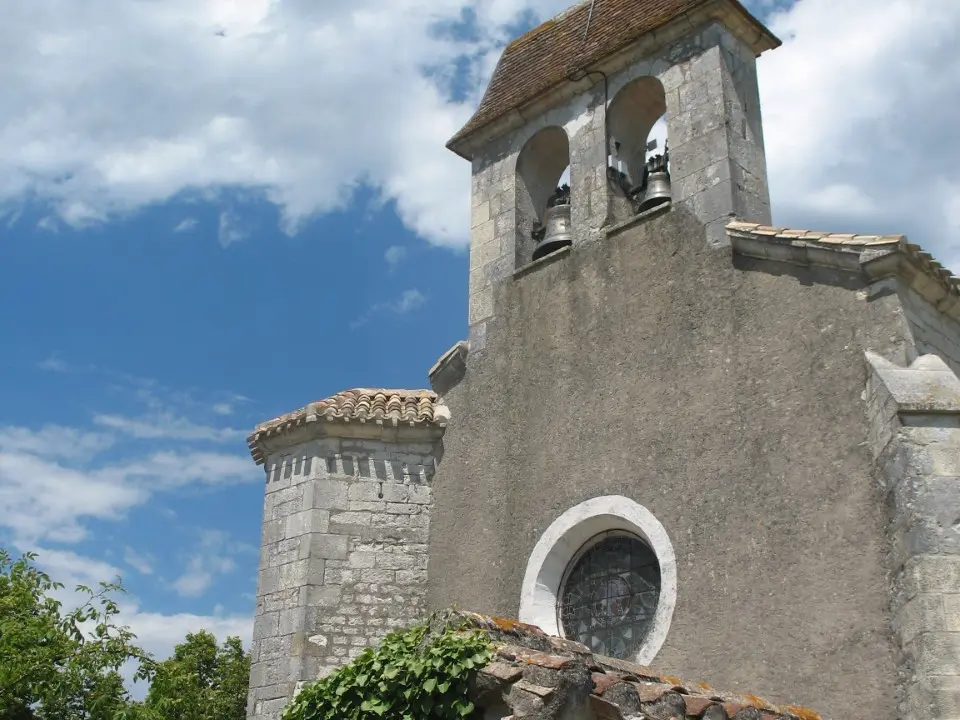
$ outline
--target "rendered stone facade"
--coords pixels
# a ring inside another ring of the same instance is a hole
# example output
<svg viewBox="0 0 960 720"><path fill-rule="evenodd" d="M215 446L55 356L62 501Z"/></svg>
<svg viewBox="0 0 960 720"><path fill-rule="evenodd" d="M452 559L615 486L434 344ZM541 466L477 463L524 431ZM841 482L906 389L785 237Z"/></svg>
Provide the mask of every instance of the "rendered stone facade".
<svg viewBox="0 0 960 720"><path fill-rule="evenodd" d="M424 611L453 606L562 628L560 595L573 564L601 535L625 532L654 550L660 570L656 612L631 656L668 673L772 699L763 705L706 697L681 683L626 709L640 717L764 718L790 701L817 708L824 716L907 720L960 718L960 293L958 280L907 238L771 228L755 57L779 43L733 0L599 0L593 30L586 24L592 4L584 2L509 46L489 92L475 118L447 146L472 162L469 338L450 349L429 371L432 392L357 389L262 425L251 438L251 452L268 470L249 717L273 719L300 682L312 680ZM639 215L611 179L610 153L636 177L650 127L667 111L673 201ZM570 163L573 245L531 263L532 230L565 164ZM485 718L544 717L522 682L551 690L513 668L493 692ZM620 717L600 702L615 660L603 658L557 717ZM503 85L516 68L549 67L556 51L583 61L545 79L519 74L516 94ZM622 20L631 10L644 11L644 34L624 40ZM598 595L598 617L617 604Z"/></svg>

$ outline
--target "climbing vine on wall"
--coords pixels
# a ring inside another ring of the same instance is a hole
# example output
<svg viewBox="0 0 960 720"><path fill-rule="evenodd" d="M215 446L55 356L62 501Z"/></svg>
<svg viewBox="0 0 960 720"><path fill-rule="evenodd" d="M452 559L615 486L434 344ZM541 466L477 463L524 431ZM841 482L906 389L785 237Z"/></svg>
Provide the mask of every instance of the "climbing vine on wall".
<svg viewBox="0 0 960 720"><path fill-rule="evenodd" d="M475 630L468 630L449 616L435 616L429 620L387 636L376 649L367 649L352 662L304 688L284 711L282 720L460 720L474 714L474 704L468 700L468 683L471 671L484 667L492 659L493 651L486 634Z"/></svg>

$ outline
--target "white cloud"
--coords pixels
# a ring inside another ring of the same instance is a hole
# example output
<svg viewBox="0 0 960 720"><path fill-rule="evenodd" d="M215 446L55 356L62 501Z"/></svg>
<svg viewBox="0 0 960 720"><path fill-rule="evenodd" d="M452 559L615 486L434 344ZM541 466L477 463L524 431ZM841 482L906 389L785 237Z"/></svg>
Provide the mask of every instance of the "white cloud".
<svg viewBox="0 0 960 720"><path fill-rule="evenodd" d="M197 220L193 218L188 217L179 222L174 228L174 233L181 233L186 232L194 228L197 224Z"/></svg>
<svg viewBox="0 0 960 720"><path fill-rule="evenodd" d="M244 188L280 206L285 228L294 231L308 216L344 206L360 183L368 183L394 202L404 223L434 243L460 245L466 240L470 166L444 148L444 143L471 114L478 87L463 104L448 101L450 67L464 54L475 61L470 76L491 71L497 44L506 40L502 27L527 8L552 14L566 6L566 0L359 0L353 3L295 0L180 0L119 7L109 0L35 0L13 5L0 32L0 79L5 87L0 110L0 198L17 202L34 194L51 202L64 223L88 222L106 214L119 214L185 194L215 194L219 188ZM480 41L456 40L436 30L438 23L457 22L467 7L477 11ZM243 235L230 212L221 216L220 239L226 245Z"/></svg>
<svg viewBox="0 0 960 720"><path fill-rule="evenodd" d="M400 299L392 305L391 309L398 314L405 314L413 310L420 308L426 301L426 296L416 289L411 289L403 292Z"/></svg>
<svg viewBox="0 0 960 720"><path fill-rule="evenodd" d="M36 430L13 426L0 427L0 452L17 454L26 453L42 457L69 459L83 461L114 445L114 439L111 435L55 425L48 425Z"/></svg>
<svg viewBox="0 0 960 720"><path fill-rule="evenodd" d="M238 567L234 556L242 554L256 556L257 550L245 544L236 542L226 533L213 530L201 531L201 536L194 553L190 555L183 573L173 583L173 588L183 597L197 597L203 595L213 584L217 576L230 574Z"/></svg>
<svg viewBox="0 0 960 720"><path fill-rule="evenodd" d="M219 217L218 236L219 243L224 248L241 241L248 236L248 232L240 226L240 221L236 214L229 211L222 211Z"/></svg>
<svg viewBox="0 0 960 720"><path fill-rule="evenodd" d="M148 575L153 573L153 561L149 554L142 554L127 546L124 552L124 561L140 573L144 575Z"/></svg>
<svg viewBox="0 0 960 720"><path fill-rule="evenodd" d="M402 246L391 246L384 252L384 258L391 270L395 269L400 262L406 257L408 252L406 248Z"/></svg>
<svg viewBox="0 0 960 720"><path fill-rule="evenodd" d="M129 509L146 501L150 493L147 488L126 482L114 472L88 471L64 466L55 461L24 453L13 453L2 451L0 455L0 527L5 527L13 532L15 538L30 546L43 539L61 542L76 542L86 537L86 529L81 522L87 519L118 519Z"/></svg>
<svg viewBox="0 0 960 720"><path fill-rule="evenodd" d="M208 615L189 613L163 613L144 610L137 601L119 603L120 612L116 619L119 624L129 626L137 637L137 643L157 659L163 659L172 655L175 646L184 641L187 634L205 630L211 632L221 644L227 637L238 636L246 649L250 647L253 621L252 614L236 613L223 613L220 607L216 606L213 613ZM135 699L144 699L147 689L145 683L132 683L132 668L126 668L123 674Z"/></svg>
<svg viewBox="0 0 960 720"><path fill-rule="evenodd" d="M29 546L45 540L68 543L77 542L87 537L86 520L118 520L157 493L171 491L189 484L212 486L256 481L260 475L247 456L191 449L176 452L157 450L125 460L93 462L99 453L115 445L113 436L48 425L36 431L18 427L0 427L0 527L9 530L17 543ZM183 440L199 439L194 435ZM209 440L217 437L200 437Z"/></svg>
<svg viewBox="0 0 960 720"><path fill-rule="evenodd" d="M36 225L37 229L53 233L59 233L59 226L56 219L52 216L45 216L38 221Z"/></svg>
<svg viewBox="0 0 960 720"><path fill-rule="evenodd" d="M250 402L250 399L242 395L235 393L229 393L226 400L213 404L211 410L218 415L224 416L233 414L236 410L238 405L244 404Z"/></svg>
<svg viewBox="0 0 960 720"><path fill-rule="evenodd" d="M37 364L37 368L51 372L66 373L71 371L71 367L63 360L54 356L52 356Z"/></svg>
<svg viewBox="0 0 960 720"><path fill-rule="evenodd" d="M117 415L99 414L93 417L94 424L140 439L174 439L194 441L228 442L237 440L243 437L243 431L229 428L219 428L195 423L186 418L176 416L171 413L163 412L152 416L141 418L134 418Z"/></svg>
<svg viewBox="0 0 960 720"><path fill-rule="evenodd" d="M36 564L51 576L53 580L64 584L64 597L71 597L76 585L84 585L96 591L100 582L114 582L123 577L121 571L109 563L79 555L75 552L45 548L33 548L37 555Z"/></svg>
<svg viewBox="0 0 960 720"><path fill-rule="evenodd" d="M398 315L403 315L413 311L423 306L427 300L426 296L417 289L407 289L396 300L374 304L359 318L351 323L351 328L357 328L366 324L375 316L382 313L392 313Z"/></svg>
<svg viewBox="0 0 960 720"><path fill-rule="evenodd" d="M960 217L951 211L953 198L940 190L960 182L960 146L952 141L960 121L960 4L935 0L844 0L802 0L770 20L772 30L784 40L784 46L764 55L759 62L763 115L775 223L847 232L903 232L960 271L960 261L953 239L960 236Z"/></svg>
<svg viewBox="0 0 960 720"><path fill-rule="evenodd" d="M469 166L442 146L472 112L507 34L505 27L527 10L542 18L564 9L570 0L360 0L351 4L322 0L183 0L118 7L108 0L35 0L12 4L0 34L0 204L36 197L50 201L63 223L85 223L175 197L199 196L215 202L223 189L238 189L279 206L284 226L292 232L309 216L343 206L361 184L370 184L395 206L402 221L433 243L460 246L467 240ZM960 147L952 141L960 116L960 4L936 0L800 0L768 21L786 44L760 59L763 107L775 220L787 224L853 231L902 230L932 251L948 252L959 229L953 202L937 189L960 182ZM438 24L457 22L467 8L475 12L477 30L467 41L436 30ZM233 210L222 213L218 237L227 246L248 234ZM449 100L453 66L466 57L468 72L458 83L463 102ZM40 224L56 228L49 216Z"/></svg>
<svg viewBox="0 0 960 720"><path fill-rule="evenodd" d="M252 630L252 615L240 614L223 614L201 615L189 613L166 614L141 610L139 604L121 604L119 618L120 622L129 625L144 648L159 658L168 657L172 652L174 646L184 640L186 634L205 629L214 634L220 643L230 636L239 636L245 645L249 649Z"/></svg>

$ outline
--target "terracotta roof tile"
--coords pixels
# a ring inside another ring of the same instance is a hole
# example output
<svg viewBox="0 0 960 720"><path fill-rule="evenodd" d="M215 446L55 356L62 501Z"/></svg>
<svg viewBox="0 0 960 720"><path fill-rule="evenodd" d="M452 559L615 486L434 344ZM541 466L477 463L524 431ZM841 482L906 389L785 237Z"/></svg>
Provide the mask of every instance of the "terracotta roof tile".
<svg viewBox="0 0 960 720"><path fill-rule="evenodd" d="M536 679L523 680L524 669L531 665L554 670L571 667L576 663L594 671L586 673L585 678L591 685L591 705L598 718L617 720L628 716L640 718L659 717L664 710L678 711L677 720L710 718L725 717L756 718L763 720L823 720L815 710L793 706L781 706L755 696L719 692L702 683L684 682L673 676L660 674L650 668L611 658L583 654L580 643L571 643L572 651L566 654L541 630L535 626L467 612L457 612L458 616L466 621L469 626L487 632L497 651L498 659L480 672L490 678L497 679L505 692L509 686L519 686L528 692L542 691ZM635 689L641 712L637 714L616 703L614 695L625 697L611 689L618 685Z"/></svg>
<svg viewBox="0 0 960 720"><path fill-rule="evenodd" d="M745 222L731 222L726 227L728 234L733 240L736 249L738 240L760 241L770 247L782 246L798 248L817 248L835 251L838 257L846 254L880 250L900 253L912 261L947 294L960 298L960 279L916 244L909 242L905 235L871 235L822 232L781 228Z"/></svg>
<svg viewBox="0 0 960 720"><path fill-rule="evenodd" d="M596 0L591 11L591 0L585 0L516 39L506 46L495 69L485 93L475 113L467 123L446 145L451 149L462 139L514 109L524 105L565 80L574 69L588 67L611 56L642 36L685 14L709 3L714 0ZM766 36L769 48L780 43L736 0L729 3ZM584 39L589 14L590 18L589 31Z"/></svg>
<svg viewBox="0 0 960 720"><path fill-rule="evenodd" d="M428 425L445 426L449 416L445 407L440 402L436 393L428 390L413 390L366 388L360 388L340 392L332 396L258 425L247 440L253 458L258 465L265 461L265 456L260 444L262 438L282 433L309 422L319 421L369 423L381 425Z"/></svg>

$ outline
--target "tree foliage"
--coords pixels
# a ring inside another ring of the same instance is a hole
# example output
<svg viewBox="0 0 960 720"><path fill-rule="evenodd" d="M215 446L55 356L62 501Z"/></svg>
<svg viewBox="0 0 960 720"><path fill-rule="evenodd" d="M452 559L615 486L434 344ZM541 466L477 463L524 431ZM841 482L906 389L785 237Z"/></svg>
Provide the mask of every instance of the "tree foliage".
<svg viewBox="0 0 960 720"><path fill-rule="evenodd" d="M66 614L54 594L64 587L33 565L36 555L28 552L15 562L7 551L0 547L0 717L4 720L244 720L251 659L238 638L230 637L219 648L215 636L205 631L187 635L169 659L157 663L138 644L130 628L117 624L118 607L111 595L124 591L120 583L100 583L97 590L82 586L76 587L84 602ZM132 664L135 679L151 681L148 695L142 703L132 699L120 673L121 666Z"/></svg>
<svg viewBox="0 0 960 720"><path fill-rule="evenodd" d="M435 617L403 631L390 634L374 649L367 649L352 662L336 670L325 678L305 687L284 711L283 720L459 720L473 717L477 712L468 697L470 673L487 665L494 653L488 639L482 632L468 630L444 617L438 630Z"/></svg>
<svg viewBox="0 0 960 720"><path fill-rule="evenodd" d="M205 631L186 635L186 640L177 646L170 658L158 664L144 706L149 717L165 720L241 720L245 719L250 667L250 656L243 648L239 637L229 637L219 648L215 636Z"/></svg>
<svg viewBox="0 0 960 720"><path fill-rule="evenodd" d="M33 565L35 554L29 553L14 561L8 552L0 548L0 717L21 720L58 720L62 718L98 720L112 718L131 701L118 670L130 660L137 664L137 677L147 679L152 671L152 660L135 642L135 637L129 628L114 623L119 610L110 594L123 591L119 584L101 583L97 591L81 585L76 590L87 599L78 607L63 615L61 603L50 595L63 587Z"/></svg>

